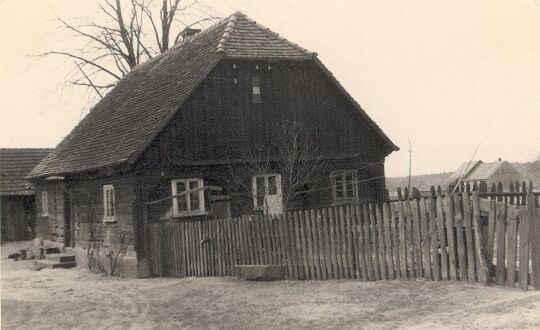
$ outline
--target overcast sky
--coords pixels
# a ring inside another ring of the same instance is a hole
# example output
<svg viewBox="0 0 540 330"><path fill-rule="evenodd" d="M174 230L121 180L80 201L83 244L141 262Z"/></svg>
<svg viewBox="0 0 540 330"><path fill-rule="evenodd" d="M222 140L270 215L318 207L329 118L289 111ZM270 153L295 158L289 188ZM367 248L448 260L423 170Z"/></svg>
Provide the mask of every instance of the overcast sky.
<svg viewBox="0 0 540 330"><path fill-rule="evenodd" d="M492 0L358 1L304 1L206 0L215 13L225 17L237 9L303 47L318 53L319 57L367 112L402 150L387 158L386 171L389 176L406 175L408 170L408 139L412 145L413 174L436 173L455 169L461 162L469 160L476 146L480 144L476 159L493 161L500 157L512 161L530 161L540 155L540 0ZM49 58L40 61L30 56L54 49L72 49L81 43L62 30L54 19L55 14L69 21L80 22L97 14L98 8L95 1L55 0L0 0L0 147L54 147L77 123L96 99L92 91L65 85L65 77L74 66L71 60Z"/></svg>

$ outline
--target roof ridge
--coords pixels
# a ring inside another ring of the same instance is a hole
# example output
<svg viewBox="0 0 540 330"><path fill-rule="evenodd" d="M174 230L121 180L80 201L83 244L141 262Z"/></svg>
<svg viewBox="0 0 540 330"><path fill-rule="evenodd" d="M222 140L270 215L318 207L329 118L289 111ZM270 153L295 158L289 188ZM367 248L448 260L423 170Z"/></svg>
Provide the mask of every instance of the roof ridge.
<svg viewBox="0 0 540 330"><path fill-rule="evenodd" d="M190 37L181 41L169 48L166 52L180 48L186 44L196 40L221 26L221 25L230 20L231 15L229 16L221 19L214 24L206 28L203 28L202 31L201 31Z"/></svg>
<svg viewBox="0 0 540 330"><path fill-rule="evenodd" d="M216 29L223 24L228 21L234 14L230 16L221 19L214 24L208 27L203 29L198 33L186 39L184 39L173 45L161 53L160 53L144 62L138 65L128 72L126 76L132 72L159 60L165 55L174 51L181 49L185 45L194 41Z"/></svg>
<svg viewBox="0 0 540 330"><path fill-rule="evenodd" d="M227 27L224 31L223 35L220 39L218 43L217 52L220 53L225 53L225 47L227 42L232 34L233 31L236 25L237 19L237 15L240 16L245 16L245 15L238 11L233 14L229 16L228 21Z"/></svg>
<svg viewBox="0 0 540 330"><path fill-rule="evenodd" d="M278 39L286 43L300 51L312 56L316 56L319 55L315 52L309 51L308 49L304 48L297 44L288 40L285 38L279 35L279 33L273 31L269 28L248 17L248 16L244 14L239 11L237 11L234 15L240 16L244 18L249 22L255 25L264 30Z"/></svg>

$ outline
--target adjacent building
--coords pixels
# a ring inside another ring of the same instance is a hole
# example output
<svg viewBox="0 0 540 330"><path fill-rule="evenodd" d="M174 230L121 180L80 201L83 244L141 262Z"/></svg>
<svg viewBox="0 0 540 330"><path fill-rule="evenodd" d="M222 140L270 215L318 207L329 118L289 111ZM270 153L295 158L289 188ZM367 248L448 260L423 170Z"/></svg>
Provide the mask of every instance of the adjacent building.
<svg viewBox="0 0 540 330"><path fill-rule="evenodd" d="M33 167L37 165L52 149L33 149L0 149L0 207L1 229L1 237L2 241L24 240L33 238L35 231L36 217L34 185L25 178Z"/></svg>

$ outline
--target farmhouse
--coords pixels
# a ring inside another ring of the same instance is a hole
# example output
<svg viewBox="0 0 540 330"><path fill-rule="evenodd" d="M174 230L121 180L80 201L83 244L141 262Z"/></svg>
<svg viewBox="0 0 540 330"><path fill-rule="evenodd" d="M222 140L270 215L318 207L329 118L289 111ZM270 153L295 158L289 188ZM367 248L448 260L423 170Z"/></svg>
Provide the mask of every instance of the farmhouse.
<svg viewBox="0 0 540 330"><path fill-rule="evenodd" d="M515 169L513 165L506 161L499 160L499 161L489 163L485 163L479 160L470 163L468 162L463 163L458 169L457 168L447 180L447 186L455 186L460 180L460 186L468 184L472 186L474 184L478 185L483 190L487 191L493 184L497 185L501 183L505 189L512 183L524 181L525 177L520 172Z"/></svg>
<svg viewBox="0 0 540 330"><path fill-rule="evenodd" d="M16 240L23 240L31 238L35 227L36 216L34 186L24 178L32 168L38 164L52 149L0 149L0 207L1 229L1 237L2 241Z"/></svg>
<svg viewBox="0 0 540 330"><path fill-rule="evenodd" d="M376 201L384 194L384 160L392 151L399 150L361 107L344 89L314 53L288 41L238 12L204 31L187 29L182 41L167 52L134 69L119 82L42 162L31 171L30 177L36 186L38 213L38 232L41 237L69 247L83 247L96 237L107 244L119 230L132 234L139 270L143 275L146 261L145 228L147 224L170 219L174 221L200 220L260 212L276 214L286 209L330 205L353 201ZM282 171L283 145L293 145L286 151L302 149L308 143L316 147L294 158L294 162L312 169L299 177L308 177L291 201L285 202L286 192L294 183L289 174ZM300 132L297 140L283 140L284 132ZM309 167L315 162L322 166ZM94 230L97 222L100 230Z"/></svg>

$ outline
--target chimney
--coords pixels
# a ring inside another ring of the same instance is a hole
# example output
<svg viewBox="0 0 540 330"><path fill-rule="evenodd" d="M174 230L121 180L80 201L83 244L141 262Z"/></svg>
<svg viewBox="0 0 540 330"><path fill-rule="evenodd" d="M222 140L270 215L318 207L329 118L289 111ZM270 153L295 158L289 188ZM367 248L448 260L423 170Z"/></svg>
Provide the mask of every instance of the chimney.
<svg viewBox="0 0 540 330"><path fill-rule="evenodd" d="M501 162L502 160L502 158L498 158L498 161Z"/></svg>
<svg viewBox="0 0 540 330"><path fill-rule="evenodd" d="M180 33L183 39L186 39L193 36L201 31L201 29L195 29L187 27Z"/></svg>

